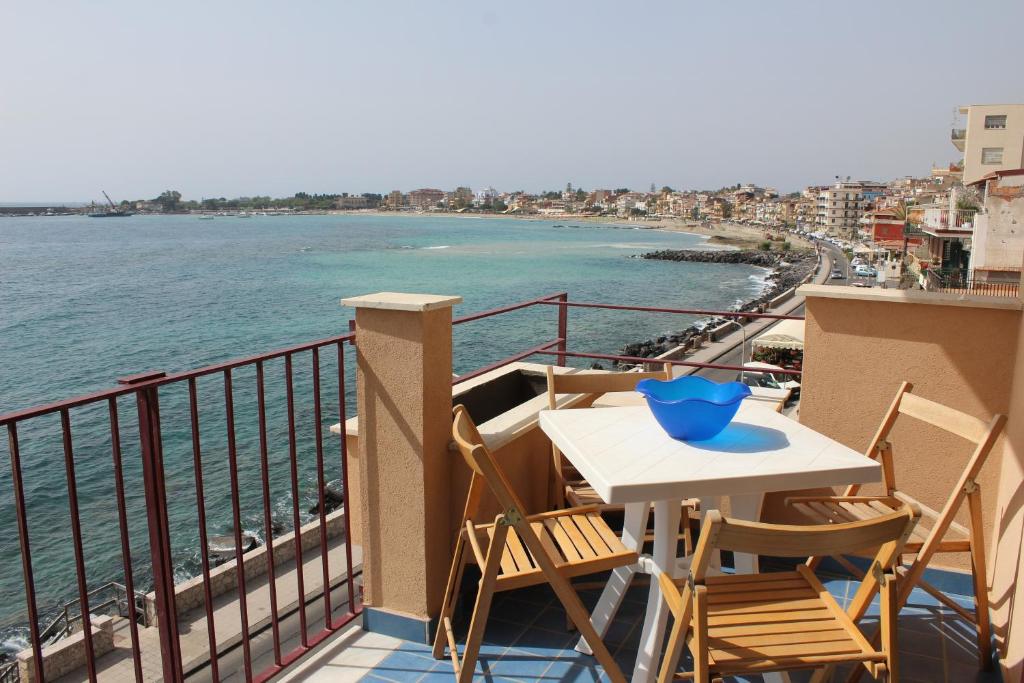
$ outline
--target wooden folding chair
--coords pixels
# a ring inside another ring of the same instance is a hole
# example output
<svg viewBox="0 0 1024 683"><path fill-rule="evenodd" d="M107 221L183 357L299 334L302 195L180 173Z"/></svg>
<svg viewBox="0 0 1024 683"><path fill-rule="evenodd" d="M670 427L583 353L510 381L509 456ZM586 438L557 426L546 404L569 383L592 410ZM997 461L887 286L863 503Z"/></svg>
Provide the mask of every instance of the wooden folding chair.
<svg viewBox="0 0 1024 683"><path fill-rule="evenodd" d="M634 391L639 381L649 378L668 381L673 378L671 364L664 364L663 370L655 372L611 372L563 374L555 372L552 366L547 366L547 392L549 409L588 407L605 394ZM568 506L596 505L603 511L623 511L624 506L606 504L587 481L568 463L556 445L552 442L552 485L550 507L554 509ZM693 548L689 522L700 503L694 499L683 502L680 539L684 540L685 554L690 554ZM576 400L559 405L558 396L569 394L580 395Z"/></svg>
<svg viewBox="0 0 1024 683"><path fill-rule="evenodd" d="M638 561L637 553L626 548L601 517L596 507L581 507L527 516L523 505L480 436L470 416L462 405L454 407L453 435L456 445L473 472L445 595L433 648L434 658L443 658L447 643L459 683L472 681L493 593L547 583L551 586L571 619L612 681L625 682L622 673L591 624L590 617L570 583L571 578L633 564ZM470 561L478 564L482 573L463 654L460 660L451 623L465 567ZM481 525L473 523L485 485L491 491L504 511L491 524Z"/></svg>
<svg viewBox="0 0 1024 683"><path fill-rule="evenodd" d="M675 580L665 572L659 575L662 595L674 619L658 680L662 683L675 679L690 679L702 683L718 677L813 668L847 662L861 665L879 680L898 681L897 653L895 563L920 514L914 505L908 505L875 519L842 524L806 526L774 525L723 518L717 510L708 511L687 579ZM877 548L871 567L846 611L842 608L805 563L788 572L708 576L709 565L715 549L798 557ZM881 590L881 649L874 648L856 624L855 612ZM694 663L693 672L676 674L684 644L689 647Z"/></svg>
<svg viewBox="0 0 1024 683"><path fill-rule="evenodd" d="M803 496L787 498L787 503L812 519L823 522L841 522L869 519L886 514L904 503L912 502L919 506L928 523L918 526L904 551L915 556L909 567L899 567L900 585L897 604L900 609L905 605L914 587L919 586L976 627L980 666L987 671L992 667L990 622L981 491L976 479L1006 421L1005 415L996 415L987 423L973 416L913 394L911 384L903 381L868 449L866 456L881 460L886 496L858 496L860 485L851 485L839 496ZM973 452L954 489L940 512L921 504L899 489L896 483L892 444L887 439L897 420L903 416L925 422L960 437L973 445ZM935 553L966 553L970 555L973 578L975 610L973 615L923 578L924 571ZM955 517L966 499L969 512L969 528L956 522ZM860 571L841 555L834 558L855 575ZM823 557L811 558L810 567L816 567Z"/></svg>

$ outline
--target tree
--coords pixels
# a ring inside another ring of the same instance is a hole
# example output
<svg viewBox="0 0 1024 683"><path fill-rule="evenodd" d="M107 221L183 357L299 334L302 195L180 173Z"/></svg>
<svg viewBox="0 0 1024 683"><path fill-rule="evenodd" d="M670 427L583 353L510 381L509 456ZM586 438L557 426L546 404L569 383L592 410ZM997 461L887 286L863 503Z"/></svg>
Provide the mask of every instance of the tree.
<svg viewBox="0 0 1024 683"><path fill-rule="evenodd" d="M630 192L630 188L619 188L615 190L615 194L624 194Z"/></svg>
<svg viewBox="0 0 1024 683"><path fill-rule="evenodd" d="M178 210L182 195L179 191L166 190L157 197L154 201L160 204L164 212L173 212Z"/></svg>
<svg viewBox="0 0 1024 683"><path fill-rule="evenodd" d="M661 188L661 193L664 194L669 194L674 192L674 191L671 187L666 185Z"/></svg>

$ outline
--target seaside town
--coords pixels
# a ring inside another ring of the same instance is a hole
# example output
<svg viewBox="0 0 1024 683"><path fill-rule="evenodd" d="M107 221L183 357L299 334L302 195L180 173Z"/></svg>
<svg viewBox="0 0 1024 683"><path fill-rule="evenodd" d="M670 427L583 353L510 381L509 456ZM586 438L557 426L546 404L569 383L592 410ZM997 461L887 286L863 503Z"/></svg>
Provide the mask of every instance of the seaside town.
<svg viewBox="0 0 1024 683"><path fill-rule="evenodd" d="M402 212L428 214L492 215L574 220L628 221L644 226L710 233L721 244L770 250L774 242L790 246L781 236L782 231L830 242L846 250L855 270L838 277L859 276L858 287L878 283L943 291L986 289L1015 296L1019 285L1024 236L1018 224L1024 217L1024 104L959 106L949 140L961 158L923 174L882 181L837 176L830 182L787 193L748 182L706 191L650 186L645 192L627 188L586 189L567 184L564 190L534 193L474 188L393 190L385 194L297 194L288 198L259 197L183 199L180 192L169 190L154 199L114 202L107 197L108 205L0 207L0 216L56 215L82 213L101 217L143 214L195 214L201 219L346 212Z"/></svg>

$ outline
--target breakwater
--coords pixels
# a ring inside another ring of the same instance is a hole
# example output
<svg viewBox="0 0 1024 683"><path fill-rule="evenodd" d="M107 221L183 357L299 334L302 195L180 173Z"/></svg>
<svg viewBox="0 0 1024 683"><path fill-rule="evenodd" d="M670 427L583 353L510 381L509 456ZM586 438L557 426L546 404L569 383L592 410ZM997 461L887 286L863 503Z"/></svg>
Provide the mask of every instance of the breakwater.
<svg viewBox="0 0 1024 683"><path fill-rule="evenodd" d="M758 296L743 302L738 302L730 309L739 312L755 312L765 310L771 300L788 290L802 283L817 265L817 254L810 250L775 252L756 250L724 250L720 251L698 250L659 250L638 255L637 258L669 261L752 265L772 269L766 280L764 288ZM620 351L620 355L648 358L656 357L686 343L692 338L703 333L705 329L716 327L727 319L719 316L697 320L686 328L641 341L625 344Z"/></svg>

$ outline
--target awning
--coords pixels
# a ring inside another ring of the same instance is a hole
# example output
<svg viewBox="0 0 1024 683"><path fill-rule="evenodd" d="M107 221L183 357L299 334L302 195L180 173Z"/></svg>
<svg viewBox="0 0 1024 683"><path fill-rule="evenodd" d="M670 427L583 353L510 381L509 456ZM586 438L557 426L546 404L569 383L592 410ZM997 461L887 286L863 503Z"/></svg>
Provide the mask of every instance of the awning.
<svg viewBox="0 0 1024 683"><path fill-rule="evenodd" d="M772 327L767 331L753 340L752 344L753 348L768 348L798 350L804 350L804 320L783 320Z"/></svg>

